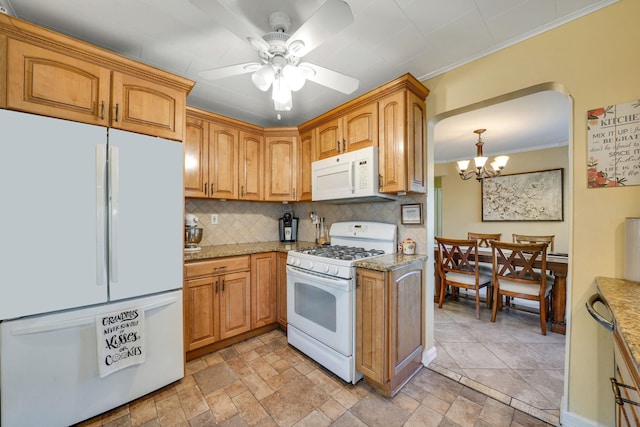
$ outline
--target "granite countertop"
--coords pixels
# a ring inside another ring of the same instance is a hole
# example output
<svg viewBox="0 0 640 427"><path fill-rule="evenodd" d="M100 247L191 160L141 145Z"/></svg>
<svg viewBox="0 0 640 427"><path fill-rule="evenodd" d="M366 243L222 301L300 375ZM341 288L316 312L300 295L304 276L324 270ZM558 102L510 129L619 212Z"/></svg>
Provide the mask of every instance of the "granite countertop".
<svg viewBox="0 0 640 427"><path fill-rule="evenodd" d="M391 271L416 261L420 261L424 262L428 259L427 255L418 254L414 255L405 255L398 253L394 253L388 254L368 259L366 258L355 262L355 266L361 268L380 271Z"/></svg>
<svg viewBox="0 0 640 427"><path fill-rule="evenodd" d="M640 355L640 310L637 303L640 299L640 282L635 282L622 279L600 277L596 277L596 284L600 294L603 298L611 311L614 319L616 329L625 341L637 368L639 367Z"/></svg>
<svg viewBox="0 0 640 427"><path fill-rule="evenodd" d="M187 262L191 261L211 259L230 256L247 255L268 252L287 252L290 250L294 250L316 246L314 242L307 242L301 241L289 243L285 243L278 241L271 241L269 242L258 242L235 244L207 246L203 246L201 250L197 252L184 252L184 261Z"/></svg>
<svg viewBox="0 0 640 427"><path fill-rule="evenodd" d="M184 252L184 262L197 261L231 256L248 255L267 252L284 252L317 246L315 243L301 241L289 243L285 243L277 241L261 242L223 245L205 246L198 252ZM369 259L364 259L356 262L354 266L380 271L390 271L415 261L420 260L424 261L428 258L427 255L406 255L393 253Z"/></svg>

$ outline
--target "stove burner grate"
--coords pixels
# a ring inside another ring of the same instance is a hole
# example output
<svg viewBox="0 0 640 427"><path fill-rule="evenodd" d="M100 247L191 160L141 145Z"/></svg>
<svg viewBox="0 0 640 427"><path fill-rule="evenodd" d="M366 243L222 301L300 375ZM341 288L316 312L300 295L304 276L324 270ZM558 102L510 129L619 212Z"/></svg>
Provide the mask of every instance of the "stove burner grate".
<svg viewBox="0 0 640 427"><path fill-rule="evenodd" d="M304 254L313 255L325 258L345 260L355 260L384 254L383 250L374 249L366 250L361 247L352 247L337 245L336 246L318 247L309 248L300 250L300 252Z"/></svg>

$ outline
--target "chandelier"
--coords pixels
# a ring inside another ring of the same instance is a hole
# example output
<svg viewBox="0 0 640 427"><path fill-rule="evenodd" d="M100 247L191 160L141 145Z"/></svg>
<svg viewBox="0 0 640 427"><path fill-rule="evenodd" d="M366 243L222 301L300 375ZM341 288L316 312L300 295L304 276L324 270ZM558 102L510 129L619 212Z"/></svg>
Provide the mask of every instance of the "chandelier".
<svg viewBox="0 0 640 427"><path fill-rule="evenodd" d="M509 158L508 156L497 156L489 166L485 166L488 158L483 155L483 143L481 136L487 129L477 129L477 130L472 131L478 135L478 142L476 143L477 151L477 155L473 158L475 168L468 171L470 160L461 160L457 162L457 169L460 176L464 181L474 177L479 181L485 178L499 176L507 163Z"/></svg>

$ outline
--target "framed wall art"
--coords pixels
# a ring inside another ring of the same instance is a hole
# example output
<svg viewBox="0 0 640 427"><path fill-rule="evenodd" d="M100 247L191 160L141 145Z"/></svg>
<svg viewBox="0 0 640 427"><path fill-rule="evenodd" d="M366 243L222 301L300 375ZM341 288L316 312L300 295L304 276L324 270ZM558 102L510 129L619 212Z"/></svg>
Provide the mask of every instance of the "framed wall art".
<svg viewBox="0 0 640 427"><path fill-rule="evenodd" d="M416 204L405 204L401 205L401 222L408 225L415 224L423 224L422 215L422 203Z"/></svg>
<svg viewBox="0 0 640 427"><path fill-rule="evenodd" d="M593 109L587 112L587 145L588 149L587 166L587 176L588 188L596 188L640 185L640 99L630 102Z"/></svg>
<svg viewBox="0 0 640 427"><path fill-rule="evenodd" d="M563 177L564 168L506 175L482 179L482 222L497 221L563 221L563 190L564 186Z"/></svg>

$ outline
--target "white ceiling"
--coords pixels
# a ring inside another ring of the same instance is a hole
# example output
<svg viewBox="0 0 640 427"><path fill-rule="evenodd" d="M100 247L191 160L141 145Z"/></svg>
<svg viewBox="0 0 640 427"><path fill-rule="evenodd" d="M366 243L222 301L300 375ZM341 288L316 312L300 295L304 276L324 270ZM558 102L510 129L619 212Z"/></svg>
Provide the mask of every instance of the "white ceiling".
<svg viewBox="0 0 640 427"><path fill-rule="evenodd" d="M246 41L241 39L187 0L0 0L12 15L196 81L187 101L190 105L263 126L293 126L298 125L407 72L423 80L609 5L618 0L347 0L355 17L353 23L327 40L305 56L304 60L359 79L359 87L352 95L346 95L311 82L293 94L293 109L277 119L269 93L256 90L248 73L211 82L201 79L198 73L204 70L258 60L257 51ZM221 0L242 13L251 23L266 32L271 31L267 19L272 11L283 11L292 17L291 34L323 4L325 0ZM500 126L485 119L479 127L487 128L485 150L490 153L499 128L515 121L506 116L512 109L501 112ZM472 126L456 129L457 136L469 144L470 157L474 154Z"/></svg>

